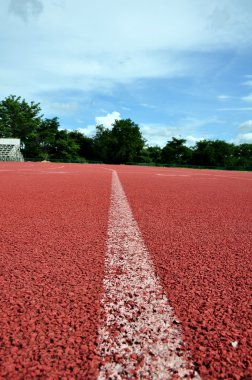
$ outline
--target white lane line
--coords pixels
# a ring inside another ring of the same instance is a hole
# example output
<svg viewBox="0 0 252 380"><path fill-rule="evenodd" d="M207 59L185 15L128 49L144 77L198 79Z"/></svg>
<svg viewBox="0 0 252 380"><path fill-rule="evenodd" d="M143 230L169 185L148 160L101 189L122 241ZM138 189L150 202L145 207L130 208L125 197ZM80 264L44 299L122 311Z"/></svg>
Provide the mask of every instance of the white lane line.
<svg viewBox="0 0 252 380"><path fill-rule="evenodd" d="M112 173L112 190L108 229L107 252L105 260L104 295L101 302L102 312L102 325L99 331L99 342L98 349L102 362L98 379L169 379L176 374L180 378L200 379L189 358L189 354L182 349L182 341L179 323L156 275L150 257L139 230L116 172Z"/></svg>

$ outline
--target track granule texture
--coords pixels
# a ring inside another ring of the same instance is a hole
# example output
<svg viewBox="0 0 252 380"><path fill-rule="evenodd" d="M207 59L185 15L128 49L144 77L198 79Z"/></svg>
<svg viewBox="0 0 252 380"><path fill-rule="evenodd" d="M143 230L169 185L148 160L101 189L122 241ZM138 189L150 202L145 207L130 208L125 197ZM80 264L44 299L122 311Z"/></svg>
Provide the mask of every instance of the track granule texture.
<svg viewBox="0 0 252 380"><path fill-rule="evenodd" d="M0 168L0 192L1 206L0 229L0 284L1 288L0 303L0 379L94 379L97 375L98 366L96 350L96 341L98 332L100 301L104 271L104 248L106 244L108 212L111 186L111 173L100 169L94 166L49 164L25 164L1 163Z"/></svg>
<svg viewBox="0 0 252 380"><path fill-rule="evenodd" d="M251 292L252 212L252 173L221 172L217 171L201 171L173 169L161 169L120 167L118 171L121 182L157 271L172 307L181 323L184 339L191 354L195 367L203 379L240 379L247 380L252 378L251 354L252 319L251 310Z"/></svg>
<svg viewBox="0 0 252 380"><path fill-rule="evenodd" d="M103 370L104 358L99 348L111 358L109 345L101 346L107 340L97 336L102 330L100 315L102 310L110 307L103 292L103 281L113 285L113 279L104 267L106 248L113 237L107 234L111 187L111 168L104 165L79 165L40 163L0 163L0 198L1 202L0 231L0 379L94 379L107 376ZM120 166L114 168L118 173L130 207L157 274L169 303L175 312L178 330L182 332L183 347L178 353L189 352L195 369L203 379L252 379L251 354L251 336L252 322L251 307L252 197L252 173L130 167ZM137 371L144 363L135 351L130 358L139 364ZM123 301L134 311L137 307L123 295ZM111 325L111 335L108 339L112 347L114 330ZM142 379L155 379L155 375L149 374ZM139 372L131 375L133 380L139 378ZM125 261L124 265L133 271L129 262ZM137 263L140 273L144 266ZM124 243L129 246L129 235ZM115 348L118 334L115 330ZM119 356L113 358L116 365ZM153 362L161 359L156 355ZM164 379L171 377L165 374Z"/></svg>

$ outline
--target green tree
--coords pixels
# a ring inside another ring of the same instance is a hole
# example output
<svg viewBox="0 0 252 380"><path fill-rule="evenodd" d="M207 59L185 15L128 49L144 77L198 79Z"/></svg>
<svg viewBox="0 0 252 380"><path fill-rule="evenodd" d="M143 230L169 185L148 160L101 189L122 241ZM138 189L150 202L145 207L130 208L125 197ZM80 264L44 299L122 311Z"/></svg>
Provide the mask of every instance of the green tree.
<svg viewBox="0 0 252 380"><path fill-rule="evenodd" d="M68 131L66 130L61 130L56 132L54 145L50 156L50 157L54 159L58 159L70 161L78 160L79 158L78 154L79 150L79 146L70 136Z"/></svg>
<svg viewBox="0 0 252 380"><path fill-rule="evenodd" d="M137 156L135 156L134 161L134 162L139 163L146 163L151 164L152 162L152 161L149 154L148 148L144 146L143 148Z"/></svg>
<svg viewBox="0 0 252 380"><path fill-rule="evenodd" d="M161 163L162 161L162 150L159 146L155 145L157 146L151 146L146 148L151 162L156 163Z"/></svg>
<svg viewBox="0 0 252 380"><path fill-rule="evenodd" d="M235 148L234 145L221 140L205 140L201 141L198 141L193 149L192 162L194 165L220 167L230 166L234 164L234 152Z"/></svg>
<svg viewBox="0 0 252 380"><path fill-rule="evenodd" d="M184 165L189 163L191 158L191 149L186 146L185 147L186 140L184 139L180 139L173 137L172 136L172 140L167 142L165 146L162 150L161 158L163 163L171 164Z"/></svg>
<svg viewBox="0 0 252 380"><path fill-rule="evenodd" d="M214 165L223 167L233 165L234 161L233 154L234 156L234 144L228 143L222 140L214 140L211 145L214 151L214 159L215 157Z"/></svg>
<svg viewBox="0 0 252 380"><path fill-rule="evenodd" d="M32 103L28 104L23 98L12 95L0 102L0 137L7 138L21 138L22 148L23 154L27 157L37 152L36 138L38 129L42 120L41 109L39 103L30 102Z"/></svg>
<svg viewBox="0 0 252 380"><path fill-rule="evenodd" d="M96 133L93 139L94 148L95 156L96 154L96 159L104 162L107 163L113 162L112 156L113 158L112 149L113 149L112 144L112 137L111 130L110 130L102 125L98 125L97 127L96 125Z"/></svg>
<svg viewBox="0 0 252 380"><path fill-rule="evenodd" d="M94 143L92 138L87 137L80 132L76 130L74 131L69 132L69 135L75 142L79 147L79 151L78 152L79 157L83 158L87 160L97 160L94 150Z"/></svg>
<svg viewBox="0 0 252 380"><path fill-rule="evenodd" d="M41 122L37 132L36 142L37 142L39 147L40 153L38 156L39 158L48 159L50 158L54 151L56 135L60 126L59 122L57 117L50 119L47 118Z"/></svg>
<svg viewBox="0 0 252 380"><path fill-rule="evenodd" d="M132 162L140 155L143 148L145 144L145 141L142 136L139 126L130 119L125 119L121 120L116 120L113 125L111 133L111 144L112 148L111 153L111 159L113 156L113 162L119 164L123 163Z"/></svg>
<svg viewBox="0 0 252 380"><path fill-rule="evenodd" d="M235 164L236 166L245 167L252 167L252 144L244 143L234 147L234 154Z"/></svg>
<svg viewBox="0 0 252 380"><path fill-rule="evenodd" d="M139 156L140 156L145 143L145 142L141 134L139 126L129 119L124 119L122 120L116 120L113 125L111 130L106 128L102 125L96 126L96 134L94 138L94 148L99 160L100 160L106 163L114 163L119 164L136 161Z"/></svg>
<svg viewBox="0 0 252 380"><path fill-rule="evenodd" d="M214 159L214 150L213 150L211 145L211 141L206 140L202 140L197 142L193 150L192 161L193 165L205 166L209 166L213 165Z"/></svg>

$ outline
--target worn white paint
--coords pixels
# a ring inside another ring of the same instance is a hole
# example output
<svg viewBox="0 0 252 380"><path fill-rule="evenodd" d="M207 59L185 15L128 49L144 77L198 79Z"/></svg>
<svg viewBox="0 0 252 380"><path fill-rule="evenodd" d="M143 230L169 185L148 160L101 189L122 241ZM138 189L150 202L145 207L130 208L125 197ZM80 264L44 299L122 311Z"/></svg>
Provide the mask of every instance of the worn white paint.
<svg viewBox="0 0 252 380"><path fill-rule="evenodd" d="M113 172L111 202L108 231L107 252L105 265L104 294L102 301L103 319L99 334L99 353L103 361L98 379L170 379L175 373L181 378L200 379L199 375L195 372L189 356L181 346L182 342L179 324L159 281L156 274L148 252L141 235L116 172Z"/></svg>

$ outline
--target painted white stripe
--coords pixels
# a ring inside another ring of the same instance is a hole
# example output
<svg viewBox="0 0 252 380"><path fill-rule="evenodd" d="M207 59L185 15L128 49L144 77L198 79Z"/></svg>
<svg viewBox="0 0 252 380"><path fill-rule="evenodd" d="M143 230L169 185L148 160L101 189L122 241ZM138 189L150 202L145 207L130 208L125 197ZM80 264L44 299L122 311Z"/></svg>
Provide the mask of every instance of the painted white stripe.
<svg viewBox="0 0 252 380"><path fill-rule="evenodd" d="M201 379L194 369L188 354L181 349L182 342L179 324L156 275L148 253L116 172L113 172L111 202L108 231L107 252L105 262L104 295L102 302L102 326L99 332L99 354L102 359L102 363L98 379L169 379L176 374L180 378Z"/></svg>

